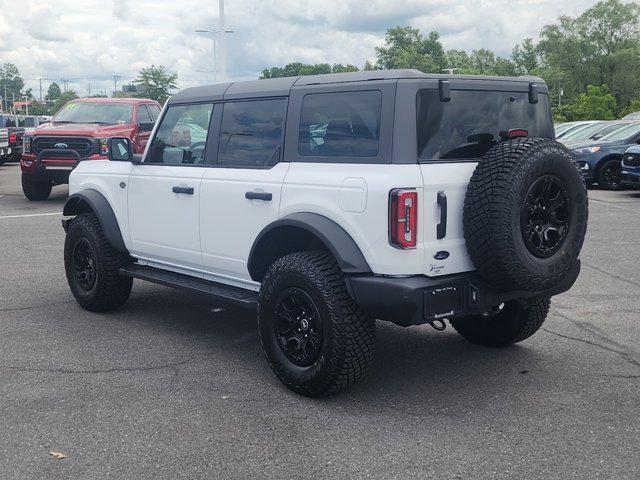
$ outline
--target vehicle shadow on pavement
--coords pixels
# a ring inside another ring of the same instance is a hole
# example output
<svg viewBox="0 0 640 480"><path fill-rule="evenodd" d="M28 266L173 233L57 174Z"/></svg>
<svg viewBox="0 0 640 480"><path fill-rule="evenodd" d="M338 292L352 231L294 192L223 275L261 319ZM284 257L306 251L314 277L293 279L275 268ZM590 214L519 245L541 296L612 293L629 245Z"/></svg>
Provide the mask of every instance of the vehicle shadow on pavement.
<svg viewBox="0 0 640 480"><path fill-rule="evenodd" d="M376 357L367 375L348 391L321 402L354 408L354 414L363 402L370 406L377 405L383 408L416 408L434 410L470 406L475 408L512 388L516 396L526 396L529 390L538 388L536 379L556 375L548 370L557 366L535 348L535 338L524 344L500 349L491 349L473 345L462 339L449 325L445 332L437 332L427 325L417 327L403 328L378 320ZM302 397L286 389L272 374L259 345L256 316L244 310L217 305L207 298L194 294L163 289L157 293L137 290L124 308L118 312L129 318L118 321L139 322L142 329L163 330L162 336L178 337L181 350L191 350L192 354L203 359L202 369L208 362L232 364L240 371L244 382L255 382L265 397L284 396L294 401L301 401Z"/></svg>

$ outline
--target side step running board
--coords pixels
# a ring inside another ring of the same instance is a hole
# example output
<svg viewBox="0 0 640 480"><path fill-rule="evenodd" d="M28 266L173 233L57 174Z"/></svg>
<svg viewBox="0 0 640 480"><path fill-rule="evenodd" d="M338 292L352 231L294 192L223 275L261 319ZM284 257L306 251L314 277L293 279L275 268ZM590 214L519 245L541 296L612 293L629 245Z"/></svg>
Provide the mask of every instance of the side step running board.
<svg viewBox="0 0 640 480"><path fill-rule="evenodd" d="M122 275L147 281L158 284L185 290L202 293L223 301L234 304L241 307L255 310L257 307L258 293L231 286L186 275L151 267L134 264L130 266L121 268L118 272Z"/></svg>

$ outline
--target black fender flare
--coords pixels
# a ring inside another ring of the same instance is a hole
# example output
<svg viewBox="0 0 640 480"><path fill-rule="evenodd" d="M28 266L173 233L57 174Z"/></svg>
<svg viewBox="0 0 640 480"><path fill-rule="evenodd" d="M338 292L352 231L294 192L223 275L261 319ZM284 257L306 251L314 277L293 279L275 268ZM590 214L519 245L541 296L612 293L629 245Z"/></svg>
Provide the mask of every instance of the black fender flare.
<svg viewBox="0 0 640 480"><path fill-rule="evenodd" d="M309 212L301 212L288 215L268 225L258 234L251 248L248 260L249 271L253 279L255 275L251 268L256 251L265 235L277 228L286 226L300 228L314 235L325 245L335 258L342 271L346 274L366 274L372 272L361 250L349 234L336 222L322 215Z"/></svg>
<svg viewBox="0 0 640 480"><path fill-rule="evenodd" d="M121 252L128 253L122 235L117 219L107 199L101 193L96 190L90 189L86 189L71 195L67 200L62 211L64 216L71 216L91 211L96 215L108 242L112 247Z"/></svg>

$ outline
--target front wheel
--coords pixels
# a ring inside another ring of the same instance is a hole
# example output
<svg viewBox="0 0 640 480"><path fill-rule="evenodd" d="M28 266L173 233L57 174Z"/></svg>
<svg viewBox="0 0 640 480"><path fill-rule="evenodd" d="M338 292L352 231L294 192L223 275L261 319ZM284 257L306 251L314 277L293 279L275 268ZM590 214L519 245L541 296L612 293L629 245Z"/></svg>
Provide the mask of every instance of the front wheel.
<svg viewBox="0 0 640 480"><path fill-rule="evenodd" d="M132 287L132 278L119 275L119 269L131 261L127 254L117 251L107 242L97 217L93 214L86 213L79 215L70 223L65 241L64 252L64 260L67 279L71 290L78 303L87 310L97 312L103 312L117 309L125 303L129 297Z"/></svg>
<svg viewBox="0 0 640 480"><path fill-rule="evenodd" d="M600 187L609 190L618 190L622 188L621 177L621 160L617 159L611 159L604 162L598 171L598 183Z"/></svg>
<svg viewBox="0 0 640 480"><path fill-rule="evenodd" d="M23 192L26 198L31 201L40 201L48 199L51 193L52 187L51 181L47 180L33 178L29 175L22 174L22 186Z"/></svg>
<svg viewBox="0 0 640 480"><path fill-rule="evenodd" d="M289 254L277 260L269 269L263 281L259 299L259 312L258 319L261 344L266 357L277 377L290 389L305 396L318 397L330 395L346 389L362 376L373 358L375 334L375 323L355 303L348 293L342 272L334 259L328 252L316 251Z"/></svg>
<svg viewBox="0 0 640 480"><path fill-rule="evenodd" d="M450 320L451 324L460 335L472 343L484 346L493 347L505 346L522 341L530 337L539 330L546 318L550 307L550 299L542 297L521 301L515 301L507 302L498 314L490 317L473 316Z"/></svg>

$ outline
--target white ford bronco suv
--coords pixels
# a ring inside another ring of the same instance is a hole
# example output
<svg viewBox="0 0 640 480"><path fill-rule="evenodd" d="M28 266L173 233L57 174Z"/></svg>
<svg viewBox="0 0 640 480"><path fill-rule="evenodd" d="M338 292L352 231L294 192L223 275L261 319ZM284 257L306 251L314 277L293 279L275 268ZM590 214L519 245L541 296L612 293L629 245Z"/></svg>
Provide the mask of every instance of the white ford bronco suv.
<svg viewBox="0 0 640 480"><path fill-rule="evenodd" d="M569 150L555 141L547 87L539 77L503 78L429 75L411 70L362 72L249 81L186 89L167 101L143 155L134 155L129 138L109 139L109 160L81 162L70 176L70 196L64 207L66 238L63 256L70 289L80 305L91 312L117 309L127 301L135 278L210 295L257 312L259 333L264 354L278 378L291 389L306 396L325 396L349 387L364 373L374 356L375 318L406 326L429 323L441 330L448 320L458 333L473 343L495 347L525 340L539 329L549 311L550 297L568 290L577 279L588 214L586 188Z"/></svg>

